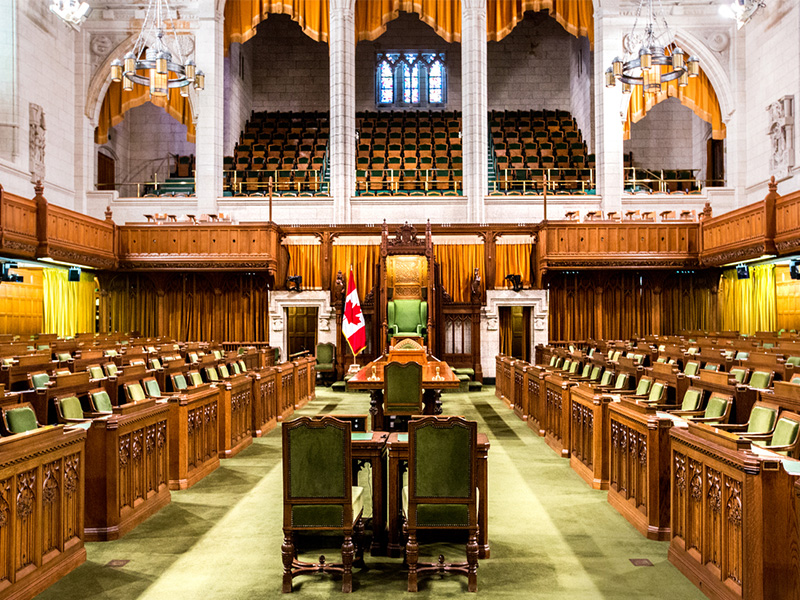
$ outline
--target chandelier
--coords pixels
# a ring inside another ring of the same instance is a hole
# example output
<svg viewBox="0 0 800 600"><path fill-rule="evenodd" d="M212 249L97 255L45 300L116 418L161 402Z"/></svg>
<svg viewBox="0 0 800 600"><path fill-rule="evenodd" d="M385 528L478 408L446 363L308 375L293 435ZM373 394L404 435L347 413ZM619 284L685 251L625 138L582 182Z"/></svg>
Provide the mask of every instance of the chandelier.
<svg viewBox="0 0 800 600"><path fill-rule="evenodd" d="M188 97L190 84L197 90L204 89L204 73L197 69L194 61L184 59L177 33L172 19L168 18L169 10L168 0L150 0L143 25L132 51L126 54L123 61L115 60L111 62L111 77L114 82L122 82L124 91L132 91L135 83L149 88L151 97L166 97L172 88L180 88L181 96ZM170 31L168 35L165 31L165 19L169 21Z"/></svg>
<svg viewBox="0 0 800 600"><path fill-rule="evenodd" d="M642 86L645 92L656 94L662 91L662 84L677 79L680 87L688 86L689 77L697 77L699 73L699 58L691 56L687 59L683 49L674 45L674 39L662 14L657 20L653 7L653 0L640 0L633 29L623 38L624 58L616 57L605 73L606 87L615 87L617 80L621 81L623 93L630 93L633 86ZM641 30L637 27L644 6L647 6L647 22Z"/></svg>
<svg viewBox="0 0 800 600"><path fill-rule="evenodd" d="M49 9L66 23L77 30L81 24L85 21L92 12L92 8L85 2L78 0L53 0L49 7Z"/></svg>

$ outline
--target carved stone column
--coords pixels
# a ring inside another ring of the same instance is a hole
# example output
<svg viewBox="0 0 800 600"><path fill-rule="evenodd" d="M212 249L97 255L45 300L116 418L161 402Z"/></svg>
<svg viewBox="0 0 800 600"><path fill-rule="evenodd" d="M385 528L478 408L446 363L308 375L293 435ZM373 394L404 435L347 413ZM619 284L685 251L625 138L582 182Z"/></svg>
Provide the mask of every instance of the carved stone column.
<svg viewBox="0 0 800 600"><path fill-rule="evenodd" d="M355 29L354 0L331 0L330 9L329 59L330 63L330 132L329 145L331 192L334 202L334 222L338 224L350 222L350 199L355 193L356 124L355 119Z"/></svg>
<svg viewBox="0 0 800 600"><path fill-rule="evenodd" d="M487 77L486 0L461 0L462 24L462 132L464 187L464 194L467 198L467 221L476 223L484 221L484 199L488 192L488 106Z"/></svg>

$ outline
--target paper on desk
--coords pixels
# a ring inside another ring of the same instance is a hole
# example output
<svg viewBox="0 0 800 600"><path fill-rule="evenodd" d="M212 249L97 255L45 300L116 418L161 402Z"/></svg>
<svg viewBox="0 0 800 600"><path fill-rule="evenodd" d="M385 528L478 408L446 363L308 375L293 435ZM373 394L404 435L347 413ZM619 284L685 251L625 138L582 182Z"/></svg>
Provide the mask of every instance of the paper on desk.
<svg viewBox="0 0 800 600"><path fill-rule="evenodd" d="M656 413L658 417L671 419L673 422L673 426L676 427L688 428L688 424L687 420L681 417L667 412L657 411Z"/></svg>
<svg viewBox="0 0 800 600"><path fill-rule="evenodd" d="M796 476L800 476L800 461L795 460L793 459L785 458L780 462L782 462L784 469L788 474Z"/></svg>
<svg viewBox="0 0 800 600"><path fill-rule="evenodd" d="M373 432L351 432L351 441L370 441L373 436Z"/></svg>

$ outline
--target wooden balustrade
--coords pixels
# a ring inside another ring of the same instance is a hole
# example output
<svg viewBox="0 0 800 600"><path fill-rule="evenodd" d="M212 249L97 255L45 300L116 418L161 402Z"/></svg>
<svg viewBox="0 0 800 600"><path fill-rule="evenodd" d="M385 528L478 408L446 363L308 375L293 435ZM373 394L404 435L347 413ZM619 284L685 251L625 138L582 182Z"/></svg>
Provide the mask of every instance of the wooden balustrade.
<svg viewBox="0 0 800 600"><path fill-rule="evenodd" d="M208 384L187 388L184 392L169 395L169 489L187 489L215 470L219 465L219 416L218 403L220 394L218 389Z"/></svg>
<svg viewBox="0 0 800 600"><path fill-rule="evenodd" d="M278 389L276 369L272 367L264 367L248 372L248 376L252 379L253 384L252 417L252 433L254 437L261 437L276 427L277 423Z"/></svg>
<svg viewBox="0 0 800 600"><path fill-rule="evenodd" d="M4 191L0 185L0 250L6 255L23 258L34 258L38 244L37 225L37 205L35 200L20 197Z"/></svg>
<svg viewBox="0 0 800 600"><path fill-rule="evenodd" d="M4 598L32 598L86 560L86 551L84 547L84 488L86 476L85 456L86 432L80 429L69 429L60 426L0 439L0 595Z"/></svg>
<svg viewBox="0 0 800 600"><path fill-rule="evenodd" d="M770 195L764 200L703 221L701 225L702 239L701 260L703 264L718 266L728 263L756 258L768 253L773 253L775 249L773 240L775 233L775 209L774 198Z"/></svg>
<svg viewBox="0 0 800 600"><path fill-rule="evenodd" d="M776 228L775 233L775 245L778 253L783 254L797 253L800 248L800 192L794 192L776 200L775 205L776 214L775 221Z"/></svg>
<svg viewBox="0 0 800 600"><path fill-rule="evenodd" d="M241 374L215 383L219 391L218 408L219 454L221 458L231 458L252 443L252 406L253 390L252 381L247 375Z"/></svg>
<svg viewBox="0 0 800 600"><path fill-rule="evenodd" d="M87 541L101 541L118 539L170 502L169 481L169 406L151 399L115 407L111 416L94 420L89 428L86 444L86 489L85 534Z"/></svg>
<svg viewBox="0 0 800 600"><path fill-rule="evenodd" d="M627 400L623 397L619 403L613 402L609 407L610 435L609 476L608 502L617 510L641 533L650 539L669 540L669 430L674 422L667 417L657 416L655 408Z"/></svg>
<svg viewBox="0 0 800 600"><path fill-rule="evenodd" d="M109 219L104 221L47 202L37 191L38 209L38 236L39 240L36 258L52 258L63 262L76 263L102 269L114 269L117 265L115 242L115 224Z"/></svg>
<svg viewBox="0 0 800 600"><path fill-rule="evenodd" d="M606 394L598 393L592 385L582 382L570 389L570 400L572 405L569 443L571 467L590 485L595 489L609 489L609 408L612 398Z"/></svg>

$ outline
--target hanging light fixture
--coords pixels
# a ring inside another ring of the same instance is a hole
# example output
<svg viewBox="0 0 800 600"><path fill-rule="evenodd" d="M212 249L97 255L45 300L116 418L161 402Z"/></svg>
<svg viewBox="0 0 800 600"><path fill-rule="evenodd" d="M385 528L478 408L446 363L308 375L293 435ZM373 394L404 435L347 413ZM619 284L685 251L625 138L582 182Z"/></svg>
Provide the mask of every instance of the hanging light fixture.
<svg viewBox="0 0 800 600"><path fill-rule="evenodd" d="M172 88L179 88L182 96L188 96L190 84L197 90L204 90L204 73L196 68L194 61L184 59L173 20L168 17L170 8L167 0L150 0L143 25L132 51L125 55L123 61L117 59L111 62L111 77L114 82L122 82L124 91L132 91L135 83L149 88L151 97L166 97ZM165 20L169 20L170 30L169 35L165 30Z"/></svg>
<svg viewBox="0 0 800 600"><path fill-rule="evenodd" d="M766 3L762 0L734 0L719 6L719 13L723 16L737 20L737 29L741 29L760 8L766 8Z"/></svg>
<svg viewBox="0 0 800 600"><path fill-rule="evenodd" d="M67 24L77 30L80 26L88 17L92 13L92 8L85 2L78 0L53 0L49 6L49 9Z"/></svg>
<svg viewBox="0 0 800 600"><path fill-rule="evenodd" d="M674 37L671 33L663 14L655 15L652 0L640 0L633 29L623 38L624 58L616 57L605 73L605 87L615 87L617 80L622 83L623 92L630 93L633 86L641 86L645 92L654 94L662 91L662 84L678 79L679 87L687 86L690 78L699 76L699 59L693 56L687 58L683 50L674 45ZM646 5L648 23L639 29L639 20Z"/></svg>

